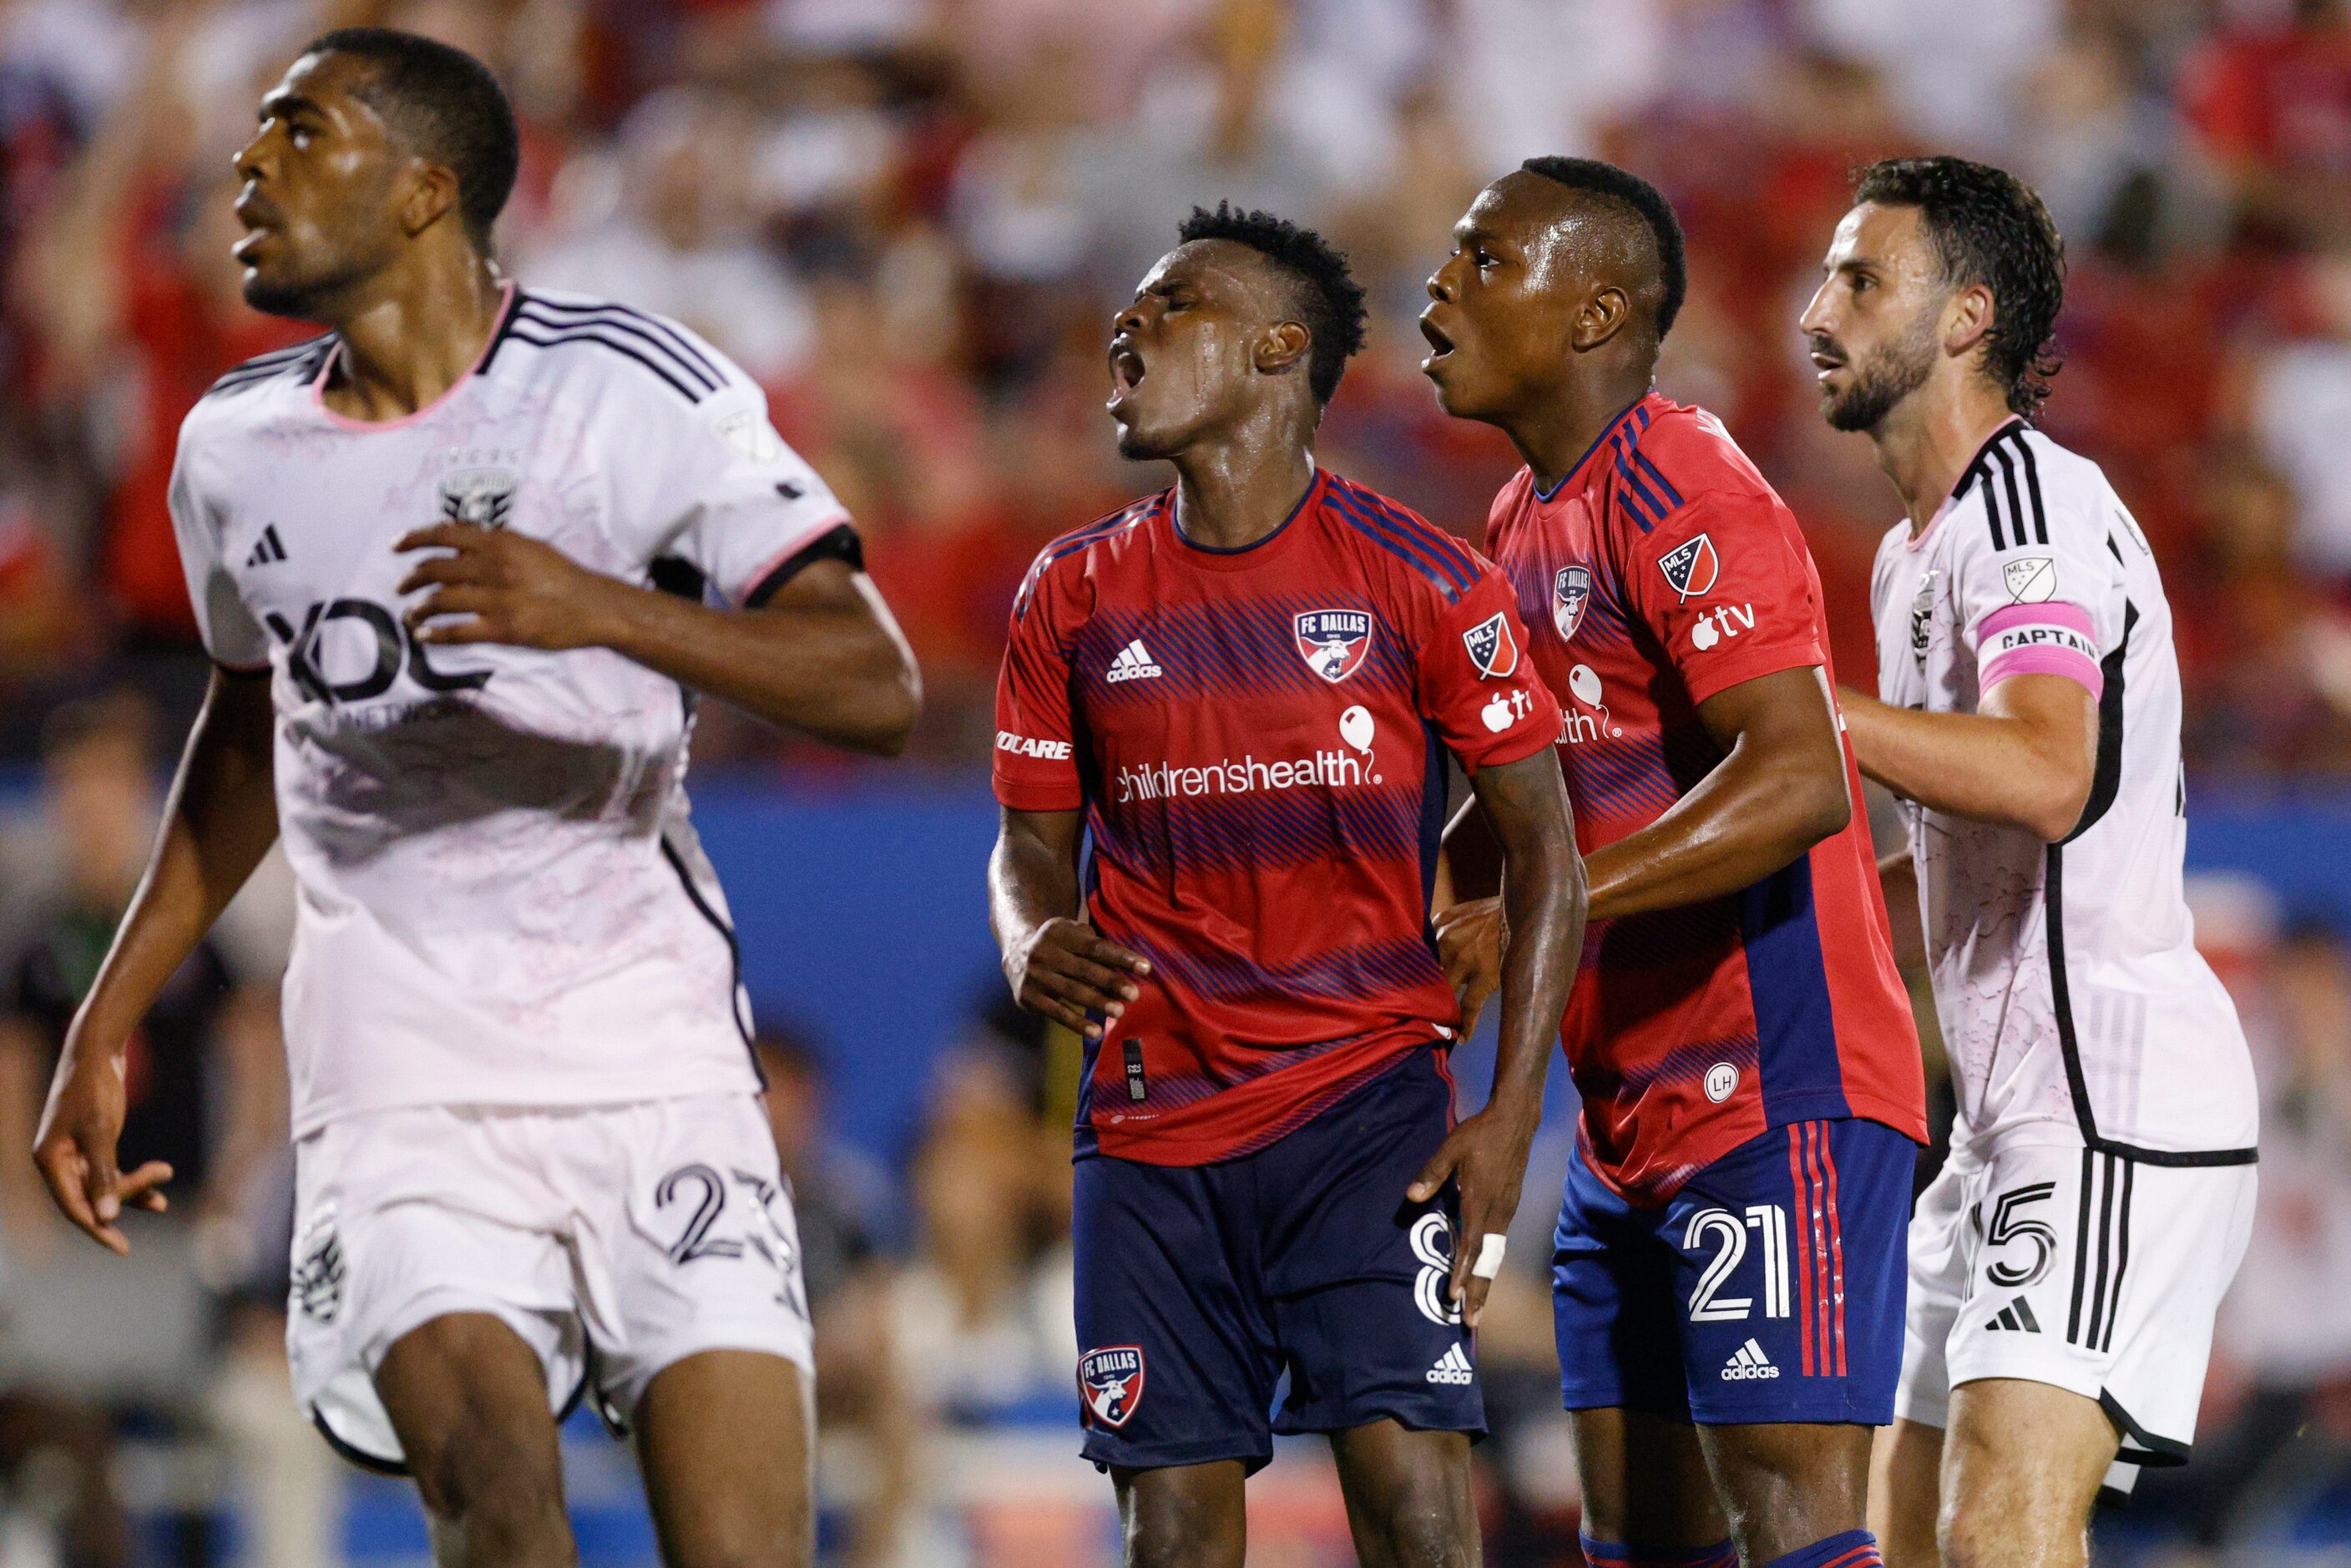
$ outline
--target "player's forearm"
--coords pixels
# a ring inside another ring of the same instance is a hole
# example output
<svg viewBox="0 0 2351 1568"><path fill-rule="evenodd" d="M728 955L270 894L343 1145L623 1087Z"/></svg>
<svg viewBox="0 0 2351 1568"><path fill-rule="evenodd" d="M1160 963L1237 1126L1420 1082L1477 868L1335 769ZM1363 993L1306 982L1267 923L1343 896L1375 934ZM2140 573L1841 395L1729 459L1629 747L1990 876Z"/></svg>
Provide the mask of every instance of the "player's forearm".
<svg viewBox="0 0 2351 1568"><path fill-rule="evenodd" d="M1501 968L1502 1019L1489 1107L1510 1118L1515 1130L1530 1140L1540 1118L1544 1080L1581 955L1588 897L1583 863L1576 850L1571 810L1555 755L1549 748L1520 762L1481 770L1474 781L1487 819L1499 841L1503 862L1501 896L1506 933Z"/></svg>
<svg viewBox="0 0 2351 1568"><path fill-rule="evenodd" d="M1842 694L1849 737L1862 773L1908 801L1949 815L2022 829L2052 842L2066 836L2080 816L2086 777L2052 752L2046 737L2023 719L1998 713L1948 713L1900 708L1849 690Z"/></svg>
<svg viewBox="0 0 2351 1568"><path fill-rule="evenodd" d="M1050 841L1025 821L1026 813L1004 812L998 838L990 857L987 877L991 929L1001 951L1009 956L1029 943L1046 922L1080 915L1077 860L1074 842L1065 846Z"/></svg>
<svg viewBox="0 0 2351 1568"><path fill-rule="evenodd" d="M117 1052L165 984L185 961L274 843L277 832L273 766L274 720L266 674L235 674L216 669L172 788L149 866L72 1029L69 1051Z"/></svg>
<svg viewBox="0 0 2351 1568"><path fill-rule="evenodd" d="M887 757L902 750L919 712L922 686L913 656L869 580L857 573L847 595L793 596L789 589L768 607L738 613L613 580L602 591L601 643L686 686L733 704L767 721L852 749Z"/></svg>
<svg viewBox="0 0 2351 1568"><path fill-rule="evenodd" d="M1592 919L1610 919L1730 896L1781 870L1850 821L1851 802L1842 770L1831 775L1807 760L1766 757L1742 741L1728 758L1655 823L1594 851L1587 859Z"/></svg>

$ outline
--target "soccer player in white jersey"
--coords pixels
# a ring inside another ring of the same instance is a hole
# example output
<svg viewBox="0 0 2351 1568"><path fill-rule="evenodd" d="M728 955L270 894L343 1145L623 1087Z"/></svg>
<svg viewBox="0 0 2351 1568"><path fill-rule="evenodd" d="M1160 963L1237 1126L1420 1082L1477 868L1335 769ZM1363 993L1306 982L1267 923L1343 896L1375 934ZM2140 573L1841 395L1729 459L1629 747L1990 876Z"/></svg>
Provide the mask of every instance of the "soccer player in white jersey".
<svg viewBox="0 0 2351 1568"><path fill-rule="evenodd" d="M2217 1307L2243 1251L2255 1191L2256 1097L2245 1043L2228 996L2196 951L2181 884L2185 833L2179 679L2169 610L2147 541L2097 467L2032 425L2056 365L2048 350L2063 292L2063 246L2037 196L2007 172L1949 157L1883 162L1863 172L1803 320L1829 423L1868 434L1908 514L1880 545L1873 586L1882 701L1845 694L1849 731L1861 768L1907 802L1909 848L1882 867L1896 920L1922 940L1959 1102L1949 1166L1919 1201L1910 1234L1910 1294L1902 1387L1873 1480L1873 1524L1894 1567L2047 1568L2085 1562L2087 1514L2102 1485L2126 1491L2137 1468L2187 1459Z"/></svg>
<svg viewBox="0 0 2351 1568"><path fill-rule="evenodd" d="M145 1008L271 844L282 836L301 895L285 1006L298 1177L290 1346L298 1396L345 1454L413 1473L444 1565L572 1563L554 1418L585 1390L636 1434L664 1557L673 1567L810 1563L811 1359L794 1226L743 1030L738 967L725 903L690 828L682 784L695 692L854 750L895 752L919 704L917 674L831 492L772 432L759 390L706 343L673 323L612 304L518 289L489 260L487 236L517 170L515 120L489 72L458 50L370 28L322 37L261 102L257 133L238 156L245 294L256 308L329 327L326 336L230 371L185 421L170 504L214 674L146 879L74 1027L45 1113L36 1159L68 1218L118 1252L123 1207L162 1207L163 1166L118 1170L124 1045Z"/></svg>

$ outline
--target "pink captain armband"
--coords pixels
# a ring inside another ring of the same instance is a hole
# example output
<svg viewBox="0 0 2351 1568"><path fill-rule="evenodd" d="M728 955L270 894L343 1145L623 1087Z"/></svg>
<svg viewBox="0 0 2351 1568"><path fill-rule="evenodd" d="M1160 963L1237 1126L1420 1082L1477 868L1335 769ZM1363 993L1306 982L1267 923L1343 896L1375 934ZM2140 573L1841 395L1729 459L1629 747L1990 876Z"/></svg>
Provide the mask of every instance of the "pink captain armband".
<svg viewBox="0 0 2351 1568"><path fill-rule="evenodd" d="M2103 674L2090 615L2081 608L2063 601L2005 605L1984 617L1979 638L1979 691L1987 691L1999 681L2020 674L2060 674L2085 686L2095 699L2103 695Z"/></svg>

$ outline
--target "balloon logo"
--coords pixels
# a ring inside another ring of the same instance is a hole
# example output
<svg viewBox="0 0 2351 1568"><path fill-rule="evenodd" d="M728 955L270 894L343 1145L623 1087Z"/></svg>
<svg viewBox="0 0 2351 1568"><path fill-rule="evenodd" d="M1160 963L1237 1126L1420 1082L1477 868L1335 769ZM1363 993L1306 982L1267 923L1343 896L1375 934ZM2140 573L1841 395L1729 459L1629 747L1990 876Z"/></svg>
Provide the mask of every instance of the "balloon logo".
<svg viewBox="0 0 2351 1568"><path fill-rule="evenodd" d="M1569 684L1572 694L1585 706L1597 708L1603 706L1603 691L1601 680L1589 664L1577 664L1570 670Z"/></svg>
<svg viewBox="0 0 2351 1568"><path fill-rule="evenodd" d="M1369 757L1375 730L1374 720L1364 706L1353 706L1345 710L1340 717L1340 731L1343 740L1353 748Z"/></svg>

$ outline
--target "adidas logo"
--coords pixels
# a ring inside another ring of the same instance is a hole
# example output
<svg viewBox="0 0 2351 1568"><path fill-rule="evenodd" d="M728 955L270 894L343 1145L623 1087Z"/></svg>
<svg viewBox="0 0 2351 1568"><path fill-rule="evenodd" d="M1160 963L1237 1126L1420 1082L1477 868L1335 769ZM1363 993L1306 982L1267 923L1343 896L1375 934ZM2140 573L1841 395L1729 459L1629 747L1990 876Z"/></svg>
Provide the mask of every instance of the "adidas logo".
<svg viewBox="0 0 2351 1568"><path fill-rule="evenodd" d="M246 559L245 564L250 568L284 561L288 558L273 523L265 526L265 529L255 546Z"/></svg>
<svg viewBox="0 0 2351 1568"><path fill-rule="evenodd" d="M2038 1333L2043 1332L2026 1297L2019 1295L1987 1324L1987 1332L2001 1330Z"/></svg>
<svg viewBox="0 0 2351 1568"><path fill-rule="evenodd" d="M1139 637L1129 643L1112 661L1106 672L1106 681L1111 684L1134 679L1160 677L1164 673L1160 665L1154 662Z"/></svg>
<svg viewBox="0 0 2351 1568"><path fill-rule="evenodd" d="M1737 1381L1775 1379L1781 1375L1780 1370L1771 1361L1757 1340L1750 1337L1732 1356L1720 1374L1721 1380Z"/></svg>
<svg viewBox="0 0 2351 1568"><path fill-rule="evenodd" d="M1425 1374L1426 1380L1431 1384L1466 1385L1474 1380L1474 1369L1461 1343L1457 1342L1450 1346L1436 1364Z"/></svg>

